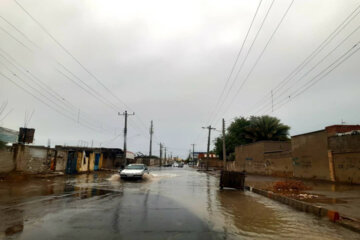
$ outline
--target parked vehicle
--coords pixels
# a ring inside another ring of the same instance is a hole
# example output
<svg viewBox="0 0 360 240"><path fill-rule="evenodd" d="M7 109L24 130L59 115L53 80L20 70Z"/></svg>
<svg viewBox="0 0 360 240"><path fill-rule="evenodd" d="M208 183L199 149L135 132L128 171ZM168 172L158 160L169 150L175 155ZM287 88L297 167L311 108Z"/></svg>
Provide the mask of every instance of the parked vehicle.
<svg viewBox="0 0 360 240"><path fill-rule="evenodd" d="M120 177L123 179L128 179L132 178L136 179L142 179L144 174L147 173L149 173L147 166L144 164L129 164L123 170L119 170Z"/></svg>

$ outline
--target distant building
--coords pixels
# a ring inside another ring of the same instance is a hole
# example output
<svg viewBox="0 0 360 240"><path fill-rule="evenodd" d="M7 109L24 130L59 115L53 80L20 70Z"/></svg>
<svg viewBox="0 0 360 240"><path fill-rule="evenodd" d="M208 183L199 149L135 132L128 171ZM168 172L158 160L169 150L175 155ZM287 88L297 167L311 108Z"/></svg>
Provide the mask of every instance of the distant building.
<svg viewBox="0 0 360 240"><path fill-rule="evenodd" d="M16 143L18 140L19 132L14 130L2 127L0 127L0 141L8 143Z"/></svg>
<svg viewBox="0 0 360 240"><path fill-rule="evenodd" d="M219 156L214 153L209 153L209 159L207 153L208 152L198 152L196 153L197 159L196 157L198 167L203 168L205 168L207 163L209 168L222 168L223 166L223 161L219 159ZM207 162L208 160L208 164Z"/></svg>

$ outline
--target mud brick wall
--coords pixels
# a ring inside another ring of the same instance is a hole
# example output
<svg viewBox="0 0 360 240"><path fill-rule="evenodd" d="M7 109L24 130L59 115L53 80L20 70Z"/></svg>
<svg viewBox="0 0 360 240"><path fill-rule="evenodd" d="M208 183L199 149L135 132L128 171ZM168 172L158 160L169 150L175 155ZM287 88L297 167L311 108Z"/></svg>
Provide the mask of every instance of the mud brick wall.
<svg viewBox="0 0 360 240"><path fill-rule="evenodd" d="M15 164L13 158L13 153L11 148L3 148L5 149L0 149L0 174L4 173L8 173L14 170L15 170Z"/></svg>
<svg viewBox="0 0 360 240"><path fill-rule="evenodd" d="M33 174L40 173L44 173L50 171L51 161L51 155L55 155L49 151L55 151L55 150L44 147L33 146L21 145L19 144L15 146L14 152L15 150L14 156L16 163L16 171L21 171L27 173Z"/></svg>
<svg viewBox="0 0 360 240"><path fill-rule="evenodd" d="M291 151L283 151L285 152L281 152L265 153L264 155L265 167L267 176L268 175L282 177L292 177L293 175L293 170L294 172L292 161L292 156Z"/></svg>
<svg viewBox="0 0 360 240"><path fill-rule="evenodd" d="M319 131L300 135L292 137L292 157L295 177L313 179L330 180L329 162L328 153L328 137L327 133L324 129L323 131Z"/></svg>
<svg viewBox="0 0 360 240"><path fill-rule="evenodd" d="M291 157L291 142L277 141L261 141L259 142L253 143L236 147L235 152L235 164L227 163L229 170L243 171L244 170L250 173L265 175L282 176L292 176L293 171Z"/></svg>
<svg viewBox="0 0 360 240"><path fill-rule="evenodd" d="M351 183L355 183L360 184L360 135L347 135L343 136L334 136L328 138L329 145L329 149L332 153L334 164L334 172L336 181L341 182Z"/></svg>

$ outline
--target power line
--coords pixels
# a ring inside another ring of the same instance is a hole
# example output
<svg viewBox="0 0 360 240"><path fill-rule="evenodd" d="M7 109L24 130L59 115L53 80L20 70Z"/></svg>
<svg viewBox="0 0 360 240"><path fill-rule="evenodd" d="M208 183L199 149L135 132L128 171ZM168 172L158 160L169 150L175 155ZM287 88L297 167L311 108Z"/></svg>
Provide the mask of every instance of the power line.
<svg viewBox="0 0 360 240"><path fill-rule="evenodd" d="M260 26L247 52L244 59L243 60L229 88L228 94L226 94L226 96L221 103L219 109L221 109L221 108L227 99L228 96L236 81L239 74L243 68L244 65L247 60L248 56L249 56L256 41L261 31L273 5L275 1L276 0L272 0L272 1L264 17L261 22ZM214 119L209 123L211 124L213 123L217 115L216 113L214 117Z"/></svg>
<svg viewBox="0 0 360 240"><path fill-rule="evenodd" d="M111 103L107 98L103 96L98 92L96 91L90 86L85 82L78 77L65 66L55 59L54 59L46 54L50 59L59 65L79 81L87 87L88 88L85 88L64 73L56 67L55 68L56 71L76 85L90 95L101 102L102 103L113 110L117 111L118 110L117 106ZM7 34L17 42L24 47L29 51L34 54L33 50L27 46L7 31L3 31ZM15 28L15 30L28 39L34 46L40 50L42 50L40 46L39 46L28 38L27 36L12 24L10 25ZM11 23L8 21L2 17L2 18L6 20L7 23ZM94 95L91 91L95 92L95 94ZM108 102L104 101L104 99L108 101ZM11 57L9 54L7 56ZM139 127L134 127L137 128Z"/></svg>
<svg viewBox="0 0 360 240"><path fill-rule="evenodd" d="M228 76L224 86L220 95L218 99L212 114L210 115L210 119L212 119L212 115L216 112L218 105L220 102L224 94L228 84L232 76L238 61L241 54L243 50L245 43L246 42L255 20L259 10L262 3L262 0L260 0L255 12L255 13L252 19L249 27L247 31L244 39L238 52L235 60L233 64L229 75Z"/></svg>
<svg viewBox="0 0 360 240"><path fill-rule="evenodd" d="M278 90L279 90L284 86L303 69L330 43L353 19L359 15L360 11L356 13L359 9L360 5L359 5L332 31L325 39L325 40L321 42L317 48L312 51L310 55L305 58L302 62L281 81L274 87L272 88L275 94ZM261 103L268 98L269 94L268 92L260 101L259 101L254 105L250 108L252 109L257 108L256 106L260 103Z"/></svg>
<svg viewBox="0 0 360 240"><path fill-rule="evenodd" d="M28 11L16 0L13 1L33 20L50 38L66 53L77 63L78 63L81 68L86 72L94 79L95 79L97 83L101 85L107 92L121 103L127 108L131 110L133 110L128 106L117 96L104 84L87 68L66 48L42 25L36 18L31 15L29 11ZM148 129L147 128L144 122L138 117L136 117L146 129Z"/></svg>
<svg viewBox="0 0 360 240"><path fill-rule="evenodd" d="M51 109L55 111L64 117L69 119L73 121L76 121L72 117L65 114L59 110L55 108L46 102L42 100L42 99L35 95L25 88L23 87L1 72L0 73L1 77L2 76L9 81L19 88L21 89L33 97L40 102L47 106ZM94 131L98 131L97 130L91 127L84 124L80 124L83 125L85 127Z"/></svg>
<svg viewBox="0 0 360 240"><path fill-rule="evenodd" d="M71 79L64 73L57 68L55 66L55 70L65 77L70 80L79 87L93 97L109 107L113 110L117 111L118 110L117 106L113 105L108 99L97 91L92 88L91 86L81 79L65 66L55 59L47 55L50 59L59 65L66 71L71 74L74 78L81 82L86 88L85 88L72 79ZM18 43L29 51L34 55L34 51L7 31L4 29L0 27L1 31L2 30ZM32 41L30 39L30 42L35 45L34 46L40 50L43 50L39 46ZM14 29L16 30L24 36L27 36L17 28ZM94 93L90 92L93 91ZM10 25L13 26L15 25Z"/></svg>
<svg viewBox="0 0 360 240"><path fill-rule="evenodd" d="M2 63L8 71L9 71L14 75L15 75L27 85L32 89L36 91L41 95L47 99L48 101L52 102L61 108L65 111L69 112L72 116L73 112L71 110L67 109L68 105L66 106L59 105L64 103L64 98L62 97L54 91L51 92L41 85L42 84L51 89L50 87L38 78L33 75L32 76L39 81L39 82L37 82L33 79L32 78L28 78L26 72L30 72L24 68L10 56L7 52L0 48L0 53L1 51L7 55L5 56L1 53L0 54L0 56L13 66L16 69L31 81L33 82L39 87L46 93L48 94L50 98L46 97L42 92L30 85L23 79L18 76L20 75L16 75L14 71L9 68L3 63ZM82 121L88 122L89 125L94 125L88 121L84 119ZM12 63L7 57L10 57L12 61L16 62L14 63L16 64ZM61 103L60 104L56 103L56 100L60 102ZM14 64L21 66L19 67ZM52 93L55 92L56 94Z"/></svg>
<svg viewBox="0 0 360 240"><path fill-rule="evenodd" d="M118 107L115 105L104 96L103 96L98 92L96 91L89 85L78 77L70 70L58 61L47 54L44 54L57 64L61 66L67 72L72 75L72 76L83 84L84 84L86 88L85 88L72 79L56 67L55 68L56 71L79 87L87 93L91 95L93 97L117 112L118 112ZM3 17L0 17L11 26L20 34L25 38L38 49L42 50L40 46L39 46L33 41L28 37L13 24L9 21L7 20ZM147 138L145 133L144 135L144 129L146 129L144 122L139 116L136 116L136 120L141 123L140 124L140 129L135 122L133 122L135 125L135 129L138 128L142 131L142 137ZM9 32L5 31L8 35L32 53L34 53L30 48L10 34ZM118 98L118 102L122 100ZM92 73L92 77L96 77L93 75ZM113 92L111 94L114 96ZM123 104L126 106L125 102ZM84 67L82 64L80 65ZM91 93L95 92L95 94ZM49 33L48 31L45 32ZM85 69L88 71L90 70ZM131 109L130 107L127 108ZM59 43L58 40L57 43ZM74 57L73 54L72 57ZM142 125L143 129L141 127Z"/></svg>
<svg viewBox="0 0 360 240"><path fill-rule="evenodd" d="M292 0L276 27L274 31L272 33L270 37L259 55L252 67L243 81L237 90L228 107L224 114L228 111L234 102L236 98L247 81L255 68L262 57L266 50L276 33L283 22L288 13L294 2L294 0Z"/></svg>
<svg viewBox="0 0 360 240"><path fill-rule="evenodd" d="M276 98L277 99L281 97L281 95L283 95L299 82L303 79L311 72L315 69L335 51L347 40L356 32L360 29L360 25L357 27L351 32L341 41L327 54L317 62L316 61L315 65L311 68L295 81L295 83L282 91ZM262 110L267 108L269 104L266 104L257 111L258 112Z"/></svg>
<svg viewBox="0 0 360 240"><path fill-rule="evenodd" d="M360 48L358 47L360 42L359 40L353 47L352 47L347 51L339 57L328 66L322 70L322 71L312 78L306 83L301 87L293 92L289 97L289 98L293 99L297 97L302 94L311 87L329 74L348 59L357 52ZM277 110L281 107L289 102L287 96L285 99L284 97L285 103L284 101L280 102L278 102L278 104L283 103L275 110ZM350 51L355 50L352 52Z"/></svg>
<svg viewBox="0 0 360 240"><path fill-rule="evenodd" d="M290 86L283 91L278 95L280 95L285 93L292 88L292 86L296 85L296 83L301 81L303 79L318 66L325 60L335 51L347 40L356 32L360 29L360 25L349 34L339 43L326 55L321 59L311 68L304 74L291 86Z"/></svg>

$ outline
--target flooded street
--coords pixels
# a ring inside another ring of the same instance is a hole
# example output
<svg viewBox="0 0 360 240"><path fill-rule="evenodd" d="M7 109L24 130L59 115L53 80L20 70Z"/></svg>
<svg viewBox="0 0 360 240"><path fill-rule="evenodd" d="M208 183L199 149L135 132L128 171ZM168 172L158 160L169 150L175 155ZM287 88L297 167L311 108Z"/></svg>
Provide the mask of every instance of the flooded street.
<svg viewBox="0 0 360 240"><path fill-rule="evenodd" d="M0 239L166 239L294 239L300 237L304 239L359 239L360 235L328 221L293 209L281 204L253 193L237 191L228 189L220 191L218 187L218 178L189 168L180 169L174 168L164 168L160 169L150 169L150 174L141 181L122 181L117 174L106 172L59 177L48 179L32 179L10 182L0 182Z"/></svg>

